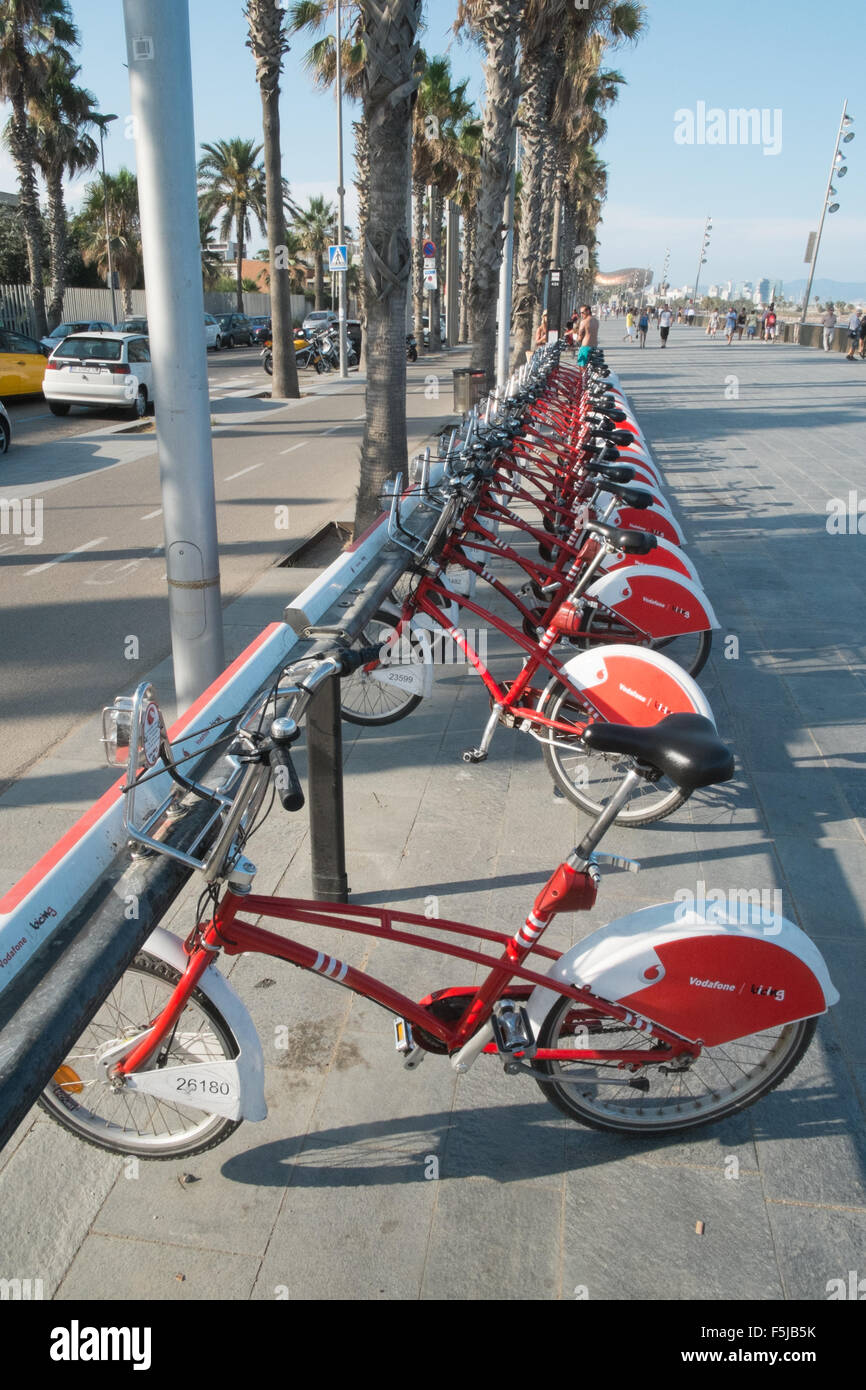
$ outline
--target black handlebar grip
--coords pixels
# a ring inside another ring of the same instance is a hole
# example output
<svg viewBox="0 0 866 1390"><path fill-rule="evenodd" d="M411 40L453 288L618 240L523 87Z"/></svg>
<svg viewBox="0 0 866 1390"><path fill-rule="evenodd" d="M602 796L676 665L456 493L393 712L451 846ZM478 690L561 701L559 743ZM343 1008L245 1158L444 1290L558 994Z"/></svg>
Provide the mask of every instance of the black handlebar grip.
<svg viewBox="0 0 866 1390"><path fill-rule="evenodd" d="M268 754L268 759L272 777L284 809L293 812L301 810L305 803L304 794L295 770L289 747L278 745L271 748Z"/></svg>
<svg viewBox="0 0 866 1390"><path fill-rule="evenodd" d="M383 640L382 644L366 646L359 649L346 651L340 655L340 675L344 677L353 673L362 667L373 662L380 662L382 649L387 643ZM394 627L398 625L399 619L395 618Z"/></svg>

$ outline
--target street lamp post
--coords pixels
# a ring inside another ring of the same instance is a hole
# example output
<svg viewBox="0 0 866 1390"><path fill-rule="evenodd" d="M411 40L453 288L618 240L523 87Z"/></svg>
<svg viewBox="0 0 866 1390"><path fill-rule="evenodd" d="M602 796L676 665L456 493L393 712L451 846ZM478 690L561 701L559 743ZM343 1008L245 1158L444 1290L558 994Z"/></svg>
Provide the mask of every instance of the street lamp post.
<svg viewBox="0 0 866 1390"><path fill-rule="evenodd" d="M697 271L693 297L693 301L696 314L698 309L697 293L701 270L701 266L706 263L705 257L705 253L710 242L709 233L712 229L712 218L708 215L705 225Z"/></svg>
<svg viewBox="0 0 866 1390"><path fill-rule="evenodd" d="M107 257L108 279L112 297L112 323L116 324L118 320L111 247L104 152L104 130L107 125L117 119L116 114L100 115L99 122L101 161L103 189L103 199Z"/></svg>
<svg viewBox="0 0 866 1390"><path fill-rule="evenodd" d="M810 296L816 267L820 242L826 215L838 210L838 203L830 203L830 198L836 191L833 187L833 177L844 177L847 172L845 157L840 148L841 144L850 142L854 137L854 132L849 129L854 120L847 113L847 98L843 106L841 121L834 146L834 153L818 229L813 248L809 276L800 318L801 326L806 322Z"/></svg>
<svg viewBox="0 0 866 1390"><path fill-rule="evenodd" d="M345 233L344 218L344 199L345 193L343 159L342 99L342 59L341 42L342 34L341 11L341 0L336 0L336 75L338 158L338 245L343 246ZM338 314L339 336L339 371L342 379L348 376L347 363L346 327L347 309L347 269L337 271L339 301Z"/></svg>

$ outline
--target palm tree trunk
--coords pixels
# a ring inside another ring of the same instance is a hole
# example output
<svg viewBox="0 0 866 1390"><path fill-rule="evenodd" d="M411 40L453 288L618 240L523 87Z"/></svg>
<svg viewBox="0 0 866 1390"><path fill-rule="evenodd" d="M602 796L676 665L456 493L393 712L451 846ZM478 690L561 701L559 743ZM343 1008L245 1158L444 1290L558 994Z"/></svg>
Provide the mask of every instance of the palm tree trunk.
<svg viewBox="0 0 866 1390"><path fill-rule="evenodd" d="M366 124L363 120L352 124L355 135L355 164L356 168L355 183L358 196L358 238L361 272L358 285L358 312L362 327L361 350L359 360L359 373L366 373L367 338L366 325L366 281L363 269L365 262L366 230L368 217L369 179L369 159Z"/></svg>
<svg viewBox="0 0 866 1390"><path fill-rule="evenodd" d="M356 536L379 513L382 488L389 473L405 472L407 463L405 322L407 289L411 271L411 245L406 218L411 176L411 98L419 78L415 72L416 38L421 12L421 0L360 0L366 57L362 83L364 115L369 141L369 202L364 269L367 280L367 372L366 415L355 523Z"/></svg>
<svg viewBox="0 0 866 1390"><path fill-rule="evenodd" d="M283 195L279 103L282 60L282 37L285 14L275 0L250 0L247 10L251 48L255 58L262 108L268 239L273 356L272 399L299 398L300 393L292 327L290 274L286 262L286 231Z"/></svg>
<svg viewBox="0 0 866 1390"><path fill-rule="evenodd" d="M42 261L42 225L36 184L34 156L28 124L23 92L19 89L12 98L13 114L8 129L8 141L18 177L20 206L27 249L35 331L37 337L46 336L47 327Z"/></svg>
<svg viewBox="0 0 866 1390"><path fill-rule="evenodd" d="M49 303L47 309L47 319L49 330L61 322L66 281L67 226L62 179L62 167L53 167L46 178L49 219L49 241L51 270Z"/></svg>
<svg viewBox="0 0 866 1390"><path fill-rule="evenodd" d="M521 227L520 248L514 310L514 332L515 344L512 369L519 367L525 361L525 353L531 349L538 304L542 247L541 238L544 208L544 160L548 130L547 115L555 84L555 76L549 52L534 52L523 60L522 77L524 88L524 104L521 115L523 152L522 167L523 178L520 221Z"/></svg>
<svg viewBox="0 0 866 1390"><path fill-rule="evenodd" d="M424 203L424 183L416 179L413 183L413 303L414 333L419 354L426 351L423 336L424 292L423 269Z"/></svg>
<svg viewBox="0 0 866 1390"><path fill-rule="evenodd" d="M515 73L516 67L518 27L523 7L518 0L490 0L479 27L485 46L485 76L486 92L481 149L480 180L469 314L469 329L473 346L471 366L485 372L488 386L492 387L495 380L496 329L499 282L503 243L503 220L511 161L512 132L519 92Z"/></svg>
<svg viewBox="0 0 866 1390"><path fill-rule="evenodd" d="M443 212L444 202L440 189L435 184L431 191L431 236L436 247L436 289L431 292L429 315L429 340L431 353L441 351L442 346L440 321L441 309L442 258Z"/></svg>
<svg viewBox="0 0 866 1390"><path fill-rule="evenodd" d="M462 343L469 341L469 305L470 281L475 232L475 205L465 208L463 213L464 231L463 258L461 268L460 307L458 341Z"/></svg>

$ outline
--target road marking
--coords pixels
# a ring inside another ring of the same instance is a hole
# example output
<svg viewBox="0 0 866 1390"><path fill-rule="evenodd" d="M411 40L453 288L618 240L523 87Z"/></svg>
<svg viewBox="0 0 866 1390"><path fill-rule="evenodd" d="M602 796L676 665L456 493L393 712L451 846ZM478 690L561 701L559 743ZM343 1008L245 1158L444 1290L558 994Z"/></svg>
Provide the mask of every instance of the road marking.
<svg viewBox="0 0 866 1390"><path fill-rule="evenodd" d="M282 456L305 446L310 441L303 440L282 451L280 451Z"/></svg>
<svg viewBox="0 0 866 1390"><path fill-rule="evenodd" d="M67 560L80 553L90 550L106 541L108 537L100 537L88 542L61 556L51 561L38 566L26 572L26 578L45 571L54 566Z"/></svg>
<svg viewBox="0 0 866 1390"><path fill-rule="evenodd" d="M162 514L162 507L140 518L141 521L145 521L156 518Z"/></svg>
<svg viewBox="0 0 866 1390"><path fill-rule="evenodd" d="M252 465L229 476L223 481L231 481L252 471L263 466L263 462L258 464Z"/></svg>

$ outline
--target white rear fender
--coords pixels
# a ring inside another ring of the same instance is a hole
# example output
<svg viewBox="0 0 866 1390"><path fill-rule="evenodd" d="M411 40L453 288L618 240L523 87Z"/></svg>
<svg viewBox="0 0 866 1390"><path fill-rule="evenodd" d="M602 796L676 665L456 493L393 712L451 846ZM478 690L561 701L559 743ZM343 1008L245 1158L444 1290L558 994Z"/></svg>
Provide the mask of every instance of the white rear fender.
<svg viewBox="0 0 866 1390"><path fill-rule="evenodd" d="M699 585L685 575L676 573L670 568L652 565L650 552L649 563L633 565L606 572L592 584L586 594L620 616L634 627L652 637L661 638L692 632L700 632L718 628L719 624L707 597Z"/></svg>
<svg viewBox="0 0 866 1390"><path fill-rule="evenodd" d="M617 552L612 555L606 552L599 568L603 572L618 568L625 568L634 564L644 563L673 571L690 579L700 587L700 579L695 566L685 551L673 545L662 537L657 537L655 547L644 557L636 557Z"/></svg>
<svg viewBox="0 0 866 1390"><path fill-rule="evenodd" d="M240 1050L232 1064L199 1063L180 1068L166 1068L160 1071L131 1074L132 1088L153 1092L158 1078L174 1072L169 1081L188 1073L193 1080L197 1073L207 1071L217 1077L216 1088L201 1092L194 1085L184 1089L181 1095L173 1094L173 1099L180 1099L185 1106L228 1115L231 1119L263 1120L267 1115L264 1087L264 1068L261 1044L250 1014L231 985L211 964L200 979L197 987L205 994L225 1020L234 1035ZM189 961L179 938L159 926L148 938L142 949L183 974ZM239 1094L222 1096L217 1069L227 1067L225 1086L231 1084L230 1071L236 1076Z"/></svg>
<svg viewBox="0 0 866 1390"><path fill-rule="evenodd" d="M728 893L722 905L703 903L698 911L684 903L671 902L649 907L615 920L591 934L552 964L549 975L561 981L590 989L594 995L619 1005L690 1040L716 1046L781 1024L822 1014L839 999L822 956L813 942L795 924L749 901L733 901ZM531 996L527 1008L535 1036L558 997L557 992L538 985ZM592 1047L591 1032L584 1042L575 1046Z"/></svg>
<svg viewBox="0 0 866 1390"><path fill-rule="evenodd" d="M601 718L609 722L644 726L653 725L673 713L687 712L700 714L715 723L711 708L700 687L683 669L660 652L623 644L613 644L581 653L565 663L563 670L572 686L583 693ZM541 709L546 697L544 693L538 702Z"/></svg>

